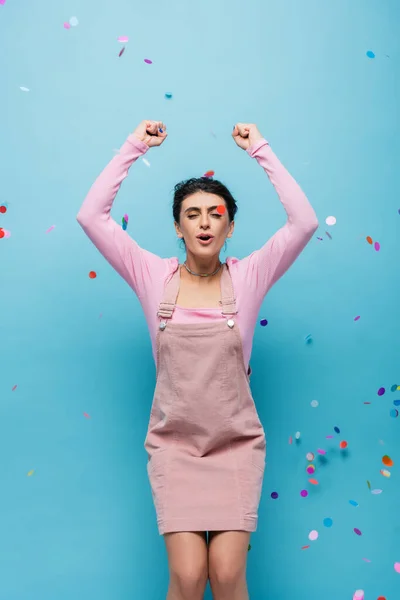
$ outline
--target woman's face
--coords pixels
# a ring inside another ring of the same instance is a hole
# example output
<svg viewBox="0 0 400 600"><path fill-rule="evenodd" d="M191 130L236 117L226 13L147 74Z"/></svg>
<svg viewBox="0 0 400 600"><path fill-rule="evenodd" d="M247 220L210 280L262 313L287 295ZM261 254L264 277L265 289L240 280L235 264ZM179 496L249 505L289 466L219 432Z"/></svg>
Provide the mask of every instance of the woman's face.
<svg viewBox="0 0 400 600"><path fill-rule="evenodd" d="M186 249L194 254L205 256L218 254L224 244L226 239L232 236L234 228L234 222L229 223L229 217L225 201L217 195L203 192L198 192L187 197L181 204L180 219L180 224L175 223L175 227L179 238L184 238ZM200 233L213 236L211 241L206 244L202 244L197 237ZM217 211L217 206L223 206L226 210L220 215L221 211Z"/></svg>

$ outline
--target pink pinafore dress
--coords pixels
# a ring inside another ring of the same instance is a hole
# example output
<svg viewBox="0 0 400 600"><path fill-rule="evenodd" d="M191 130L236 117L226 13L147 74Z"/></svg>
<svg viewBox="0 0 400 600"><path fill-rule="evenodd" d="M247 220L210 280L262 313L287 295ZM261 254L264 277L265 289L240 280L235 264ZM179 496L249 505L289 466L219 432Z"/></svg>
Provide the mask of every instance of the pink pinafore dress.
<svg viewBox="0 0 400 600"><path fill-rule="evenodd" d="M165 287L164 295L157 314L160 319L156 340L156 383L147 434L144 445L149 457L147 467L157 518L159 534L183 531L215 531L238 530L253 532L257 529L258 510L264 474L266 450L266 437L252 397L245 365L241 338L235 319L237 310L228 266L224 262L221 278L221 314L227 318L219 322L183 324L171 322L180 286L180 265Z"/></svg>

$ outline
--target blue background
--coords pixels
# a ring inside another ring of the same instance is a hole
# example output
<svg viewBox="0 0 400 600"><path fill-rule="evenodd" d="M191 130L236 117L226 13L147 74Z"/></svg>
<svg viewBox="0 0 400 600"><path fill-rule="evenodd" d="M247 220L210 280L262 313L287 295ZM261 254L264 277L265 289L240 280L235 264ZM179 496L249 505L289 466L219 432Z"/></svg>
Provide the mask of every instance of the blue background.
<svg viewBox="0 0 400 600"><path fill-rule="evenodd" d="M90 243L75 217L93 181L142 119L162 120L168 125L168 141L135 163L114 204L113 217L129 214L128 231L141 246L162 256L183 256L173 228L172 191L176 182L212 169L239 201L235 232L225 255L241 258L258 248L284 223L286 216L264 171L236 146L230 135L234 122L254 122L307 194L318 215L320 227L300 258L265 299L259 315L270 323L256 328L252 359L252 390L268 439L268 458L257 532L252 535L248 563L250 598L349 600L356 589L365 589L365 600L400 598L400 576L393 567L400 558L399 479L400 419L389 416L400 393L390 387L400 385L399 280L400 221L399 166L400 9L397 1L348 0L188 2L96 2L7 0L0 8L1 96L0 204L9 204L0 224L12 236L0 239L0 333L0 600L85 600L164 599L169 575L163 539L158 535L143 446L154 388L155 369L145 320L138 299ZM325 461L315 460L318 487L308 484L306 452L326 449ZM382 456L388 454L394 461L391 479L381 476ZM80 24L67 30L62 25L75 15ZM365 240L368 235L382 245L379 252ZM130 38L121 57L121 34ZM334 228L324 222L331 214L338 219ZM308 541L309 531L318 530L320 539ZM322 524L325 517L334 519L331 529ZM343 438L349 445L345 453L338 446ZM372 495L366 482L383 493ZM297 430L301 440L287 443ZM310 490L307 499L299 496L302 488Z"/></svg>

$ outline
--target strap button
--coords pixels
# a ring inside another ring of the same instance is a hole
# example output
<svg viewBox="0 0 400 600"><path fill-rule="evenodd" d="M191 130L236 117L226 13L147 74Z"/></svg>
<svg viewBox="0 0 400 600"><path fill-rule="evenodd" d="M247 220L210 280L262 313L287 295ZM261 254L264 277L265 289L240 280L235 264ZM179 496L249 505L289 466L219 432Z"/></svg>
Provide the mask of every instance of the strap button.
<svg viewBox="0 0 400 600"><path fill-rule="evenodd" d="M233 327L235 323L233 319L229 319L227 322L227 324L230 328L234 328Z"/></svg>
<svg viewBox="0 0 400 600"><path fill-rule="evenodd" d="M159 328L159 329L163 331L164 330L165 330L167 323L164 321L160 323Z"/></svg>

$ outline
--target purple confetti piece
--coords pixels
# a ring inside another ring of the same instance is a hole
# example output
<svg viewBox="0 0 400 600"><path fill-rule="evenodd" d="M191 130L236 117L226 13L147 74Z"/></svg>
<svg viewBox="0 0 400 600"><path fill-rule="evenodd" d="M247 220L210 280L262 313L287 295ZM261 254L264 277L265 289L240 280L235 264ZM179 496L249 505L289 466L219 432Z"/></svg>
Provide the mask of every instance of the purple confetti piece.
<svg viewBox="0 0 400 600"><path fill-rule="evenodd" d="M375 242L374 247L376 251L379 251L380 249L380 244L379 242Z"/></svg>
<svg viewBox="0 0 400 600"><path fill-rule="evenodd" d="M377 392L379 396L380 396L384 395L385 391L385 389L386 388L383 387L379 388L378 392Z"/></svg>
<svg viewBox="0 0 400 600"><path fill-rule="evenodd" d="M152 61L149 59L144 59L144 62L148 64L152 64Z"/></svg>
<svg viewBox="0 0 400 600"><path fill-rule="evenodd" d="M354 532L359 536L363 535L362 534L362 533L358 528L354 528Z"/></svg>
<svg viewBox="0 0 400 600"><path fill-rule="evenodd" d="M354 319L354 321L356 321L360 319L360 316L356 316Z"/></svg>

